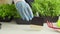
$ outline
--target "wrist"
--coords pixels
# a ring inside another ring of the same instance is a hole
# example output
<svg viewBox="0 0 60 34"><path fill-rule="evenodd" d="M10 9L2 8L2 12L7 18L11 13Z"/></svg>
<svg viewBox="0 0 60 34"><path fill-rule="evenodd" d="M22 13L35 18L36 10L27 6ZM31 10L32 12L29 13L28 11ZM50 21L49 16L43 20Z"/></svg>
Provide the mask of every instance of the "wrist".
<svg viewBox="0 0 60 34"><path fill-rule="evenodd" d="M25 2L25 0L14 0L15 5L17 2Z"/></svg>

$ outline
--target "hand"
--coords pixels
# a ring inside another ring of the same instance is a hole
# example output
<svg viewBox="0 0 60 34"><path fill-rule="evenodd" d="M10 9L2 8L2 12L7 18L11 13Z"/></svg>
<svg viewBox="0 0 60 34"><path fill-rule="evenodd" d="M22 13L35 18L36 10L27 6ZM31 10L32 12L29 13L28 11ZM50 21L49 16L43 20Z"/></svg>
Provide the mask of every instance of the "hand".
<svg viewBox="0 0 60 34"><path fill-rule="evenodd" d="M32 20L33 16L32 10L31 9L29 5L27 5L29 4L24 1L19 1L16 3L16 7L19 13L23 20L28 20L26 21Z"/></svg>

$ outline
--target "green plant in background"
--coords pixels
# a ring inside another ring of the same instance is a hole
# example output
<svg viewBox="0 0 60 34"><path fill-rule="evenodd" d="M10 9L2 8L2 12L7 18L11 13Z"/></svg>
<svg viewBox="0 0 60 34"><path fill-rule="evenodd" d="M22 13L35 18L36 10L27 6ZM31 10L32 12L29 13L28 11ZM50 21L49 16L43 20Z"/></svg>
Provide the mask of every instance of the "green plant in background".
<svg viewBox="0 0 60 34"><path fill-rule="evenodd" d="M60 7L60 3L59 3L60 2L59 0L51 0L49 1L48 6L49 9L48 9L48 12L50 12L52 17L59 16L60 15L59 12L60 12L60 8L59 8ZM59 1L58 3L57 1Z"/></svg>
<svg viewBox="0 0 60 34"><path fill-rule="evenodd" d="M19 14L18 14L14 4L8 5L10 4L1 4L0 7L0 18L1 16L4 20L6 16L7 17L10 19L13 15L14 18L19 18L20 17Z"/></svg>
<svg viewBox="0 0 60 34"><path fill-rule="evenodd" d="M21 18L19 14L16 9L15 5L13 4L9 6L11 7L10 8L11 12L10 13L12 14L9 14L15 18Z"/></svg>
<svg viewBox="0 0 60 34"><path fill-rule="evenodd" d="M9 12L8 7L7 5L9 4L6 5L2 4L4 5L0 5L0 18L1 16L4 20L7 15L7 12Z"/></svg>
<svg viewBox="0 0 60 34"><path fill-rule="evenodd" d="M52 16L50 17L59 16L60 14L60 0L34 0L34 2L32 2L31 6L32 4L32 9L35 16L37 11L38 12L40 16ZM6 16L9 18L11 18L12 15L14 18L20 18L20 16L17 11L14 4L9 4L11 5L7 4L1 4L0 7L0 18L1 16L4 20Z"/></svg>
<svg viewBox="0 0 60 34"><path fill-rule="evenodd" d="M60 14L60 0L38 0L40 1L36 0L32 3L32 8L34 15L35 15L37 11L40 15L41 16L48 16L52 17L59 16Z"/></svg>
<svg viewBox="0 0 60 34"><path fill-rule="evenodd" d="M42 16L45 16L45 12L48 10L46 10L48 7L47 2L46 2L43 0L38 0L40 1L36 0L32 3L32 7L34 14L37 12ZM46 9L46 7L47 7L47 8Z"/></svg>

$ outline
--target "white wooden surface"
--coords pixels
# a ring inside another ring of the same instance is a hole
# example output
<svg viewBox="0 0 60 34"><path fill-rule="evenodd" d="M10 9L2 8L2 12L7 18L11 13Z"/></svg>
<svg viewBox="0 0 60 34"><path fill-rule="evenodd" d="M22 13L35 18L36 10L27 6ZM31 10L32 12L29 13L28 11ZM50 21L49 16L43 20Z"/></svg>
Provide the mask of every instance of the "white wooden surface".
<svg viewBox="0 0 60 34"><path fill-rule="evenodd" d="M0 30L0 34L60 34L60 32L55 31L49 28L48 28L46 24L44 24L43 29L42 29L39 31L32 31L29 26L31 25L18 25L14 23L16 22L11 22L7 23L0 22L1 23L2 23L2 29Z"/></svg>

